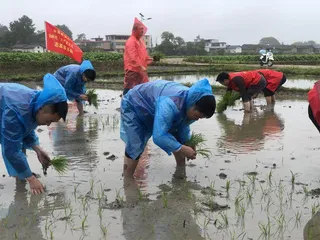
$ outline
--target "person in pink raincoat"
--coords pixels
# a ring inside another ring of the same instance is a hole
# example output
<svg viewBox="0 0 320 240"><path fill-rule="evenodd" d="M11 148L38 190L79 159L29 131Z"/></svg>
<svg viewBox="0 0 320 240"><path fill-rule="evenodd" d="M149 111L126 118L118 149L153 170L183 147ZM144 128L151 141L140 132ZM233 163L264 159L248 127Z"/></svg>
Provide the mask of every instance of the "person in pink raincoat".
<svg viewBox="0 0 320 240"><path fill-rule="evenodd" d="M152 63L152 58L149 57L145 44L142 37L146 34L147 29L142 22L135 18L134 24L131 35L127 41L125 45L124 56L124 71L125 69L124 85L123 96L131 89L135 86L139 84L144 83L149 81L147 73L147 66Z"/></svg>

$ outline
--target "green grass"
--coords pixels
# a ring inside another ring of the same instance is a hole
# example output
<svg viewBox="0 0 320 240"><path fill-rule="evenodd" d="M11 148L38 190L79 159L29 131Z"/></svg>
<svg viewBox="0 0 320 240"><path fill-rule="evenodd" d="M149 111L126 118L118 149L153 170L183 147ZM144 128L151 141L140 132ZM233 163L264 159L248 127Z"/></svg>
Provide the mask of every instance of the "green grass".
<svg viewBox="0 0 320 240"><path fill-rule="evenodd" d="M66 157L62 156L58 156L56 157L51 160L51 164L53 168L57 171L59 175L62 175L66 173L68 169L68 161Z"/></svg>
<svg viewBox="0 0 320 240"><path fill-rule="evenodd" d="M190 147L196 150L197 154L198 154L206 158L208 158L212 155L211 151L206 148L204 148L206 140L203 136L202 134L197 134L193 132L192 133L190 138L185 144L185 145Z"/></svg>
<svg viewBox="0 0 320 240"><path fill-rule="evenodd" d="M93 105L96 108L98 108L98 100L97 102L98 95L96 94L96 90L94 89L90 89L86 91L86 94L88 98L89 105Z"/></svg>

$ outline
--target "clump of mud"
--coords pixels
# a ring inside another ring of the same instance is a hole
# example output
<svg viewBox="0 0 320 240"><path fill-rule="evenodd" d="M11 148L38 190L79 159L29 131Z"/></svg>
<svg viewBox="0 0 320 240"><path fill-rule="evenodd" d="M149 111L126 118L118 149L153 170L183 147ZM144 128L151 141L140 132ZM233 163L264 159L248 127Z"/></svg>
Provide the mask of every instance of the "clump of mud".
<svg viewBox="0 0 320 240"><path fill-rule="evenodd" d="M314 189L310 190L308 194L312 195L310 196L319 197L320 195L320 188L316 188L318 189Z"/></svg>

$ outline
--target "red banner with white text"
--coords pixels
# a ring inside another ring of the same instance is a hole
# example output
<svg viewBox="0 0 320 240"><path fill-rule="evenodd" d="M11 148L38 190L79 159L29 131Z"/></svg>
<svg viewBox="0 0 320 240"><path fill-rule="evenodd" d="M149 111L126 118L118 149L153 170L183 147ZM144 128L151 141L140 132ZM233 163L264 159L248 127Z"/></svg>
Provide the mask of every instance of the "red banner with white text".
<svg viewBox="0 0 320 240"><path fill-rule="evenodd" d="M62 31L56 27L52 25L47 22L45 22L46 42L46 46L47 50L65 55L75 60L80 63L82 62L82 58L83 54L82 50Z"/></svg>

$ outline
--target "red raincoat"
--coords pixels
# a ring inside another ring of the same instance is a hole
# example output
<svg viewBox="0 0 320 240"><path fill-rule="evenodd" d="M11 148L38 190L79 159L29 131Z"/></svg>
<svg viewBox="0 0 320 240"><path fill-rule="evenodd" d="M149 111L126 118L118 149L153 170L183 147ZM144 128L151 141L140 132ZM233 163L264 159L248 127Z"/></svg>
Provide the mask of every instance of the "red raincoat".
<svg viewBox="0 0 320 240"><path fill-rule="evenodd" d="M267 69L262 69L260 70L256 70L256 72L261 72L264 76L267 82L267 84L266 88L273 92L275 92L279 86L281 81L283 77L283 73L281 72L271 70Z"/></svg>
<svg viewBox="0 0 320 240"><path fill-rule="evenodd" d="M135 19L134 26L137 30L132 29L132 33L125 45L124 56L124 68L125 72L124 87L130 89L139 84L144 83L149 81L148 77L147 72L141 70L141 66L146 68L149 62L149 58L145 44L142 38L146 33L147 29L136 17ZM138 32L140 27L143 27L143 36L140 37Z"/></svg>
<svg viewBox="0 0 320 240"><path fill-rule="evenodd" d="M229 86L227 86L233 90L238 91L239 91L238 87L233 83L232 79L239 76L243 78L245 83L246 88L248 88L253 85L257 85L259 82L261 78L261 75L257 72L252 71L249 71L245 72L239 72L229 73L229 81L230 79Z"/></svg>
<svg viewBox="0 0 320 240"><path fill-rule="evenodd" d="M314 85L313 89L311 89L308 93L308 99L310 106L311 109L314 117L319 126L320 124L320 81L317 81Z"/></svg>

